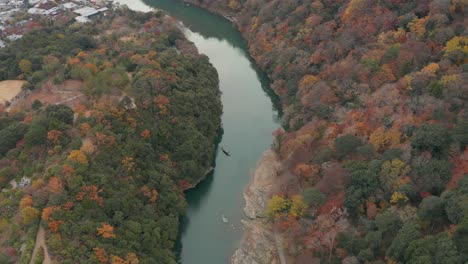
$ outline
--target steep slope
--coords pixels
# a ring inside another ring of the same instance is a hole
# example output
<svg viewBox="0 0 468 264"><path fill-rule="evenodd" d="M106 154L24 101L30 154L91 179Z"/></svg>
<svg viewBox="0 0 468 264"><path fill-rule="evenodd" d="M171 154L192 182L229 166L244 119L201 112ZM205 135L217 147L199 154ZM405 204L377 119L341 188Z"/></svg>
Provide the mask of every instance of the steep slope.
<svg viewBox="0 0 468 264"><path fill-rule="evenodd" d="M290 179L289 184L281 183L282 189L271 201L267 209L272 223L290 238L288 252L294 263L310 263L312 258L324 262L388 261L403 262L430 260L434 263L461 263L468 259L465 240L467 224L466 197L468 114L467 56L468 50L466 3L458 0L410 1L329 0L303 1L288 0L204 1L190 1L225 16L232 17L247 40L251 54L260 66L266 70L274 82L271 88L281 97L285 113L284 124L286 131L276 131L275 149L282 160ZM419 250L427 244L435 245L423 253Z"/></svg>

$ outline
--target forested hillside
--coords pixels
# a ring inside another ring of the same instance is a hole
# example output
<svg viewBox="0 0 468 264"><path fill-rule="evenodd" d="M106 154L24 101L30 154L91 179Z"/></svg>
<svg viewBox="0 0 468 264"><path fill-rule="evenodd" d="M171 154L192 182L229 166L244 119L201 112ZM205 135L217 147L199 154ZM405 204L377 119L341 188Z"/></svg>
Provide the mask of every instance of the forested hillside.
<svg viewBox="0 0 468 264"><path fill-rule="evenodd" d="M457 0L385 1L357 0L271 0L220 1L198 0L192 2L222 14L232 16L247 40L251 54L260 66L268 72L273 82L272 88L281 98L285 113L284 130L276 130L274 148L283 161L288 182L281 184L281 191L271 199L267 212L271 224L281 230L288 246L287 251L292 263L425 263L465 263L468 259L468 147L468 42L466 1Z"/></svg>
<svg viewBox="0 0 468 264"><path fill-rule="evenodd" d="M174 245L178 234L179 219L185 208L184 190L200 180L212 164L222 109L216 71L204 55L199 55L192 43L188 42L172 20L161 13L141 14L120 8L90 24L58 24L52 20L41 29L29 33L12 45L0 51L0 79L26 79L25 87L33 95L47 94L48 104L37 99L22 107L2 108L0 123L0 263L29 263L38 225L46 229L48 251L55 263L175 263ZM71 98L62 102L50 103L56 93L68 93L57 88L71 86L78 87L79 99ZM9 181L23 182L16 188Z"/></svg>

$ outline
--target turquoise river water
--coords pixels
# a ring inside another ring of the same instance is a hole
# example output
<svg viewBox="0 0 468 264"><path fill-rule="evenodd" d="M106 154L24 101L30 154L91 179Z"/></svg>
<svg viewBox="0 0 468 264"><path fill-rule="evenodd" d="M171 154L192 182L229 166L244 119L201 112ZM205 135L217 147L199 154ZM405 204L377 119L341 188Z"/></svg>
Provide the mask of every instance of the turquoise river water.
<svg viewBox="0 0 468 264"><path fill-rule="evenodd" d="M165 11L182 23L186 37L195 44L200 53L206 54L218 72L220 80L220 88L222 92L223 114L222 118L224 133L219 145L230 151L232 156L228 157L218 150L215 170L209 177L195 188L186 193L188 204L186 215L182 221L179 245L178 244L179 261L184 264L214 264L229 263L231 255L239 244L243 231L240 221L244 216L242 209L244 205L242 194L251 177L251 174L263 152L271 146L273 130L279 127L279 113L274 97L269 90L269 80L255 65L249 56L244 40L235 27L226 19L197 7L174 0L148 0L144 3L139 0L115 0L123 4L127 4L131 9L146 11L156 8ZM223 223L223 216L228 219L230 223Z"/></svg>

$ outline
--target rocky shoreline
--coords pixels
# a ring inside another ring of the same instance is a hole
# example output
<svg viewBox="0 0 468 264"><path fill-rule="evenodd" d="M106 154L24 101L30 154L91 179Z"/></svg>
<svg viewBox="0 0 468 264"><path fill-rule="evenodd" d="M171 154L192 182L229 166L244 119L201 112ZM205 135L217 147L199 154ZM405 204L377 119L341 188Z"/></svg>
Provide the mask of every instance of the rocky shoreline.
<svg viewBox="0 0 468 264"><path fill-rule="evenodd" d="M243 194L245 202L244 212L249 219L241 221L246 231L239 247L235 252L231 259L231 264L275 264L280 263L275 243L274 233L270 226L266 221L264 214L267 202L274 190L277 188L275 184L278 173L281 169L281 164L276 154L272 150L268 150L263 155L257 165L250 182Z"/></svg>

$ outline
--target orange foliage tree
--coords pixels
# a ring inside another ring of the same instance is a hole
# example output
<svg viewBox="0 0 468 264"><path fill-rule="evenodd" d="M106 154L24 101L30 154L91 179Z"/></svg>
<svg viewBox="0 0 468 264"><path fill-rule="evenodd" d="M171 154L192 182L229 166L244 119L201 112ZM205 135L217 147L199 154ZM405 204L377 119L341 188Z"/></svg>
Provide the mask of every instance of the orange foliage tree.
<svg viewBox="0 0 468 264"><path fill-rule="evenodd" d="M143 195L149 198L151 203L152 203L156 202L157 198L158 198L159 194L156 190L150 190L148 186L144 185L141 189Z"/></svg>
<svg viewBox="0 0 468 264"><path fill-rule="evenodd" d="M25 195L20 201L20 208L22 209L26 207L34 205L33 204L33 200L31 196L29 195Z"/></svg>
<svg viewBox="0 0 468 264"><path fill-rule="evenodd" d="M51 143L55 145L61 144L60 143L60 137L61 137L63 133L61 131L55 130L50 130L52 131L48 131L47 136L47 140Z"/></svg>
<svg viewBox="0 0 468 264"><path fill-rule="evenodd" d="M54 232L57 232L60 226L63 222L62 220L57 220L59 221L50 221L48 224L49 229Z"/></svg>
<svg viewBox="0 0 468 264"><path fill-rule="evenodd" d="M48 188L50 192L57 194L61 192L62 188L62 184L61 180L56 177L51 177L48 182Z"/></svg>
<svg viewBox="0 0 468 264"><path fill-rule="evenodd" d="M163 95L159 95L153 99L153 102L156 104L160 111L160 114L167 114L167 107L169 104L170 103L169 98Z"/></svg>
<svg viewBox="0 0 468 264"><path fill-rule="evenodd" d="M82 137L86 136L87 133L91 127L89 123L82 123L80 126L80 133Z"/></svg>
<svg viewBox="0 0 468 264"><path fill-rule="evenodd" d="M97 227L98 235L100 235L104 238L113 238L115 239L116 237L114 233L114 227L110 225L107 223L103 222L102 224L101 222L101 227Z"/></svg>
<svg viewBox="0 0 468 264"><path fill-rule="evenodd" d="M44 208L42 212L42 217L41 215L42 220L47 221L51 220L51 215L56 211L62 210L60 206L50 206L45 208Z"/></svg>
<svg viewBox="0 0 468 264"><path fill-rule="evenodd" d="M143 139L147 139L150 138L151 134L149 130L148 129L144 129L141 133L140 135Z"/></svg>
<svg viewBox="0 0 468 264"><path fill-rule="evenodd" d="M76 195L76 200L81 201L86 197L87 197L91 200L96 202L102 207L104 206L104 202L102 197L99 196L99 191L97 187L93 185L91 186L85 186L81 187L81 191Z"/></svg>
<svg viewBox="0 0 468 264"><path fill-rule="evenodd" d="M108 263L109 259L108 259L106 251L104 249L97 247L93 248L93 249L95 252L96 257L100 263Z"/></svg>

